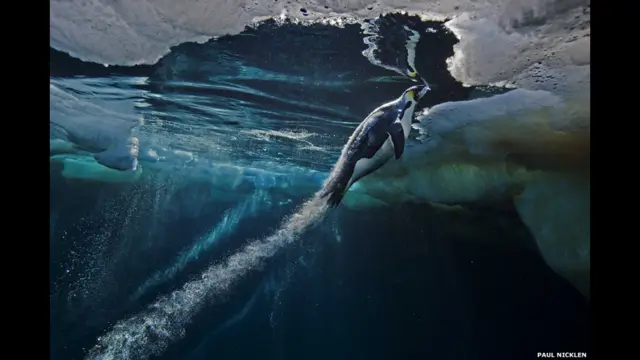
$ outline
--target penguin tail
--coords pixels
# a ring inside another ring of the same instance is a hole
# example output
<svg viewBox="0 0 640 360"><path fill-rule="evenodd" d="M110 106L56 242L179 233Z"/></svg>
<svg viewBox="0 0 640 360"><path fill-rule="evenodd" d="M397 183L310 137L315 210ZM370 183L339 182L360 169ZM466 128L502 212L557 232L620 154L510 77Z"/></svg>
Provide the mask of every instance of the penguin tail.
<svg viewBox="0 0 640 360"><path fill-rule="evenodd" d="M345 171L335 171L331 174L318 194L318 197L325 200L328 205L333 208L337 207L340 204L348 189L349 181L351 176L351 172Z"/></svg>
<svg viewBox="0 0 640 360"><path fill-rule="evenodd" d="M341 202L345 194L345 190L333 190L335 191L328 192L325 196L326 202L330 207L334 208L338 206Z"/></svg>

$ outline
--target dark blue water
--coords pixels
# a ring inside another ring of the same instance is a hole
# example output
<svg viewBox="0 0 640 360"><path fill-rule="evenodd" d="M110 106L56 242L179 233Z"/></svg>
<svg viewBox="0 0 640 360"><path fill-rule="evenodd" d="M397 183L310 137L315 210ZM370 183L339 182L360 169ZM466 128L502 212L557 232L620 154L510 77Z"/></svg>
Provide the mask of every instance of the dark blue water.
<svg viewBox="0 0 640 360"><path fill-rule="evenodd" d="M145 117L145 123L138 131L142 152L151 149L170 157L171 150L189 151L214 170L204 172L192 162L166 161L173 165L155 168L140 158L144 172L140 181L122 184L63 178L60 164L51 162L51 253L50 257L51 359L82 359L95 342L119 320L142 311L161 294L168 294L199 274L213 262L224 259L251 239L270 235L281 220L314 191L322 177L311 174L308 188L290 191L288 171L328 171L353 128L374 107L397 96L410 82L370 63L361 53L365 47L358 25L339 29L318 25L306 28L268 24L239 36L226 37L206 44L183 44L153 66L123 68L84 63L51 50L51 78L68 91L109 109L131 102L145 102L134 110ZM589 351L589 304L569 283L552 272L536 252L533 239L508 202L496 204L476 204L464 210L445 210L425 204L359 211L342 208L268 262L264 268L245 277L222 300L202 309L185 330L185 335L153 359L536 359L536 352ZM420 23L411 18L397 16L383 23L380 58L389 63L402 63L400 22L417 28L434 27L440 31L423 35L415 57L422 59L418 71L433 84L433 93L421 107L468 98L473 90L455 82L447 72L445 59L453 54L454 37L436 23ZM162 281L144 286L159 271L175 263L178 255L198 242L246 199L255 199L258 209L242 213L229 231ZM236 164L265 163L288 167L277 176L259 173L244 178L232 193L222 185L231 176L214 166L221 161ZM249 136L242 130L268 132L294 129L311 135L310 142L321 150L303 150L299 139Z"/></svg>
<svg viewBox="0 0 640 360"><path fill-rule="evenodd" d="M324 226L309 233L301 243L285 251L263 271L244 279L224 303L205 310L187 330L187 336L169 349L162 359L249 358L259 357L274 359L373 358L377 359L434 357L448 359L533 358L537 351L585 351L589 345L588 306L580 294L548 268L530 247L533 240L511 209L453 214L425 206L407 206L396 211L378 210L365 213L343 210L327 221ZM136 302L128 302L126 296L155 269L170 261L182 244L208 228L211 219L219 218L224 206L212 202L194 219L178 213L154 220L144 214L127 219L122 193L134 192L138 189L109 189L96 185L65 184L52 177L52 203L61 203L62 194L76 193L56 222L52 237L61 239L57 247L52 248L51 279L64 278L62 264L70 263L70 249L95 249L95 243L80 245L79 241L96 241L86 236L111 226L103 223L127 224L103 240L102 256L114 262L102 265L94 280L100 282L88 295L71 298L65 290L75 278L72 274L54 285L61 291L52 297L52 358L78 358L106 326L128 313L139 310L159 292L168 291L204 269L208 263L249 238L266 234L289 209L281 209L242 224L236 233L165 286ZM105 212L95 212L98 202L111 204ZM198 192L195 184L184 192ZM75 254L78 258L101 254ZM336 241L335 231L339 231L340 241Z"/></svg>

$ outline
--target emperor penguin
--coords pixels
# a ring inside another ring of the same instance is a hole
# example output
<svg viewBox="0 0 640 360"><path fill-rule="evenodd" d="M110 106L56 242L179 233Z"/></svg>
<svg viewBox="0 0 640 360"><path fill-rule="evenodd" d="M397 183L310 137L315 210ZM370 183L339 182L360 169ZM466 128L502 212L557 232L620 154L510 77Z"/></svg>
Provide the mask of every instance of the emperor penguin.
<svg viewBox="0 0 640 360"><path fill-rule="evenodd" d="M404 91L400 97L377 108L370 113L355 130L344 147L338 160L318 194L320 198L325 199L330 207L338 206L349 189L355 182L379 169L394 156L397 161L403 155L405 144L411 129L414 112L418 102L430 88L426 83L413 86Z"/></svg>

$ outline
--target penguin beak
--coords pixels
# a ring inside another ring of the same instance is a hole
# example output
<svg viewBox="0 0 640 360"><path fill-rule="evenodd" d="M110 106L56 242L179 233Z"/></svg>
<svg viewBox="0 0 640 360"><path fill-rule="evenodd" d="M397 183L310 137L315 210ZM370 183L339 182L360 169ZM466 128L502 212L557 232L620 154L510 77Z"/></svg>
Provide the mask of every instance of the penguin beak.
<svg viewBox="0 0 640 360"><path fill-rule="evenodd" d="M415 100L418 101L430 90L431 90L428 84L425 83L416 94L415 96Z"/></svg>

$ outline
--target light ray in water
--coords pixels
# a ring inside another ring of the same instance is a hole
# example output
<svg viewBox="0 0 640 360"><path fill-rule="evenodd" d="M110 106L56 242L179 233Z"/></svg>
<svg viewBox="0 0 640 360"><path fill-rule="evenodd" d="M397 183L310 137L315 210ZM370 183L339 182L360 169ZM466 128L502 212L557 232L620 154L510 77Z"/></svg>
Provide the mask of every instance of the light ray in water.
<svg viewBox="0 0 640 360"><path fill-rule="evenodd" d="M206 251L224 237L234 232L237 228L241 221L248 217L252 217L268 207L270 201L268 193L264 191L258 191L236 206L226 211L222 218L214 228L204 236L197 241L193 246L179 256L172 266L162 271L157 272L137 289L133 296L134 300L140 297L149 288L160 284L174 277L177 273L181 271L191 262L198 259L202 253Z"/></svg>
<svg viewBox="0 0 640 360"><path fill-rule="evenodd" d="M275 255L279 250L292 243L307 230L319 224L324 218L328 208L324 201L315 196L302 205L299 210L285 220L275 233L263 239L253 241L222 263L212 265L199 278L187 283L180 289L167 296L161 297L144 311L127 319L120 321L106 334L98 338L98 342L89 352L87 359L113 360L146 359L153 355L160 355L170 343L184 336L186 327L193 317L206 303L215 301L218 296L224 294L237 281L251 271L262 266L264 261Z"/></svg>

